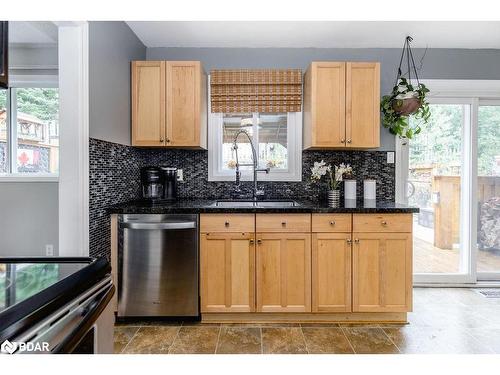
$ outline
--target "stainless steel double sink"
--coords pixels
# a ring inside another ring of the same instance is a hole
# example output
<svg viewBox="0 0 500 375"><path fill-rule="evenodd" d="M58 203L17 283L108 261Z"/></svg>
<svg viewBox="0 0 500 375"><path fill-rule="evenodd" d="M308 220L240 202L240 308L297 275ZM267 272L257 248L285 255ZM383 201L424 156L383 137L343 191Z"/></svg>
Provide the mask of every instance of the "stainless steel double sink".
<svg viewBox="0 0 500 375"><path fill-rule="evenodd" d="M247 200L217 200L212 206L219 207L235 208L244 207L265 207L270 208L293 207L298 207L301 205L297 202L292 200L285 200L281 201L277 200L276 201L270 200L257 201Z"/></svg>

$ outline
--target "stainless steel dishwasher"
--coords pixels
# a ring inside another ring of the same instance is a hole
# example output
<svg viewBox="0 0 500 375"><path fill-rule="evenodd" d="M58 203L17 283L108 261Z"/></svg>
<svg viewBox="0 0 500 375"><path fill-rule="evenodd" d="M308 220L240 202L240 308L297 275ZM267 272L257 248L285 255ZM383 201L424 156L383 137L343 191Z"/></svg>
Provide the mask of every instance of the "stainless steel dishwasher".
<svg viewBox="0 0 500 375"><path fill-rule="evenodd" d="M169 215L157 214L129 214L119 216L119 228L118 317L199 317L198 246L198 215L173 214Z"/></svg>

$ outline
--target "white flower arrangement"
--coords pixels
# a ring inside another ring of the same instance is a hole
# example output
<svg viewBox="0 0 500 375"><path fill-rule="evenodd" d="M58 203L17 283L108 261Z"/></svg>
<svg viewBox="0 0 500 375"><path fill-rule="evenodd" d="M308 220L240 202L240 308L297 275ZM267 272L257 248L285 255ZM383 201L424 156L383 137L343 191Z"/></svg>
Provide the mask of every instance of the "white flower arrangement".
<svg viewBox="0 0 500 375"><path fill-rule="evenodd" d="M348 164L341 163L339 166L333 165L335 166L327 165L323 160L320 162L314 162L314 165L311 169L311 180L314 182L319 182L323 176L328 175L328 186L330 190L335 190L339 189L340 184L343 180L345 175L351 175L353 172L352 167Z"/></svg>

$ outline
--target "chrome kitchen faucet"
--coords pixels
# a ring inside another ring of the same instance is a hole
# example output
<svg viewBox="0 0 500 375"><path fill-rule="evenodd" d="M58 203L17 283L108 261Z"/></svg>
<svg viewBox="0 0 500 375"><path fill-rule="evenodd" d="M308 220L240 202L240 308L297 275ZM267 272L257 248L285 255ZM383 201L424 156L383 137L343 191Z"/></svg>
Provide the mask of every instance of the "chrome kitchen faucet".
<svg viewBox="0 0 500 375"><path fill-rule="evenodd" d="M268 174L271 168L258 168L258 161L256 151L254 146L252 140L247 131L243 130L239 130L236 134L233 141L233 149L235 150L236 162L236 184L238 188L240 184L241 174L239 167L242 166L253 166L253 180L254 184L253 193L253 200L256 201L258 196L264 195L264 190L258 190L257 179L257 172L264 172ZM238 158L238 149L237 140L240 134L245 134L249 141L252 153L252 164L240 164Z"/></svg>

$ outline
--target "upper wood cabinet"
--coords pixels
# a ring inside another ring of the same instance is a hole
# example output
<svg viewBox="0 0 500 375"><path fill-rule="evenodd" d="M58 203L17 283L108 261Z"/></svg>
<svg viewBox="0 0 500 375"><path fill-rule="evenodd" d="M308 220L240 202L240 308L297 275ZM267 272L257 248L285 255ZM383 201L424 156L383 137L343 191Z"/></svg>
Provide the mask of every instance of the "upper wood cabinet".
<svg viewBox="0 0 500 375"><path fill-rule="evenodd" d="M350 62L313 62L305 73L304 88L304 130L303 134L304 149L358 148L374 148L380 146L380 63Z"/></svg>
<svg viewBox="0 0 500 375"><path fill-rule="evenodd" d="M153 146L183 148L207 148L207 81L206 76L199 61L133 61L132 66L132 146Z"/></svg>
<svg viewBox="0 0 500 375"><path fill-rule="evenodd" d="M165 61L132 61L132 76L131 80L132 86L132 145L137 146L163 146L165 137Z"/></svg>
<svg viewBox="0 0 500 375"><path fill-rule="evenodd" d="M257 233L256 262L256 289L257 297L256 312L311 312L311 233Z"/></svg>
<svg viewBox="0 0 500 375"><path fill-rule="evenodd" d="M346 146L353 148L371 148L380 146L380 63L348 62L346 65Z"/></svg>

